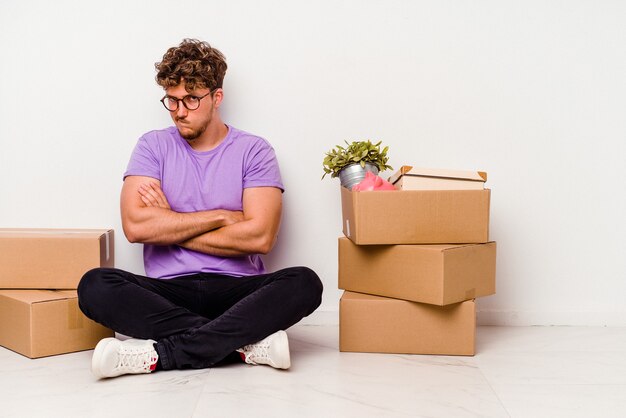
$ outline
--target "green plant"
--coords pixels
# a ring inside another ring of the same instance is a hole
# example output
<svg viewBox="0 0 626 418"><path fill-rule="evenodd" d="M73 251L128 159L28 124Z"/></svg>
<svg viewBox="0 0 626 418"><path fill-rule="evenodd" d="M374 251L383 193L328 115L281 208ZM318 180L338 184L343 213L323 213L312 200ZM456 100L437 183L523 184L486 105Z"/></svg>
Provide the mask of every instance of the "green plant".
<svg viewBox="0 0 626 418"><path fill-rule="evenodd" d="M386 146L381 152L380 147L382 140L375 144L368 140L366 141L354 141L351 143L346 142L347 147L338 145L326 153L323 162L324 173L322 179L328 174L333 178L339 176L339 172L348 165L358 163L364 168L366 163L370 163L376 165L379 171L393 168L387 164L389 157L387 156L388 146Z"/></svg>

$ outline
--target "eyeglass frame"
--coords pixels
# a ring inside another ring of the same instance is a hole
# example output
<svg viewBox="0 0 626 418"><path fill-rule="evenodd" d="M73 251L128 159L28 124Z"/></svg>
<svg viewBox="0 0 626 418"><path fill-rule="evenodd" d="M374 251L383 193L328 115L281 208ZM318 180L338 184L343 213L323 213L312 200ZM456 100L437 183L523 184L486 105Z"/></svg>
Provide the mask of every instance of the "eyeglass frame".
<svg viewBox="0 0 626 418"><path fill-rule="evenodd" d="M216 88L202 96L198 96L190 94L186 95L182 98L178 98L171 96L165 95L160 101L166 109L170 112L174 112L179 110L179 102L182 102L183 105L187 110L192 111L197 110L200 106L201 100L205 97L212 94L218 90ZM193 98L198 100L198 106L192 109L191 110L184 100L188 98ZM176 100L176 106L174 110L170 110L165 103L165 100Z"/></svg>

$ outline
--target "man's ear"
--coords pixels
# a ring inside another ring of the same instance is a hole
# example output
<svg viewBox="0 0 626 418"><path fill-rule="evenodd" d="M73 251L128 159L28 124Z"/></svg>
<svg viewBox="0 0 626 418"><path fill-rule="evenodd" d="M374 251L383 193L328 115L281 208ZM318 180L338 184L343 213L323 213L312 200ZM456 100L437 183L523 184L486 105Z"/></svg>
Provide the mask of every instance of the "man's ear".
<svg viewBox="0 0 626 418"><path fill-rule="evenodd" d="M216 89L213 95L214 104L215 108L219 108L220 105L223 99L223 89L221 88L217 88L219 89Z"/></svg>

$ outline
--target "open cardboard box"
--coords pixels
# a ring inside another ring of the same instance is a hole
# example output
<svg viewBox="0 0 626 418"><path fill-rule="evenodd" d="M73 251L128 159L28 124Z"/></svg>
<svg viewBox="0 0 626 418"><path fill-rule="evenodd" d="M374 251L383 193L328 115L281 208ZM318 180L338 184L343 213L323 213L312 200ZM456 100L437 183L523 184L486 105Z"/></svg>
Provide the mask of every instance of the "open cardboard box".
<svg viewBox="0 0 626 418"><path fill-rule="evenodd" d="M79 309L77 294L75 290L52 291L48 290L0 290L0 345L31 358L35 358L91 349L103 338L114 336L114 332L87 318Z"/></svg>
<svg viewBox="0 0 626 418"><path fill-rule="evenodd" d="M338 274L339 288L350 291L438 305L447 305L495 293L496 243L474 244L399 245L357 245L343 237L338 239Z"/></svg>
<svg viewBox="0 0 626 418"><path fill-rule="evenodd" d="M0 288L27 289L76 289L82 275L94 267L114 267L114 231L107 229L10 229L2 228L0 232Z"/></svg>
<svg viewBox="0 0 626 418"><path fill-rule="evenodd" d="M447 190L371 191L353 192L341 186L343 234L357 244L397 244L484 243L489 241L489 222L490 190Z"/></svg>
<svg viewBox="0 0 626 418"><path fill-rule="evenodd" d="M356 293L345 291L340 301L340 351L347 352L397 353L416 354L455 355L474 355L476 325L475 302L472 300L442 307L395 299Z"/></svg>

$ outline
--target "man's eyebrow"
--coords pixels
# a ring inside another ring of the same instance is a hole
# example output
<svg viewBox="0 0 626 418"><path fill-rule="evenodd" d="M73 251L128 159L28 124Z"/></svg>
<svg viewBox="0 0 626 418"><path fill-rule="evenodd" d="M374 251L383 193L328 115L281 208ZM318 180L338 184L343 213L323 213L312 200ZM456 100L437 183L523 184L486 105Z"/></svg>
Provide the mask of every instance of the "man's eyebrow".
<svg viewBox="0 0 626 418"><path fill-rule="evenodd" d="M168 98L172 98L181 100L187 97L192 97L196 98L201 97L195 94L186 94L186 95L182 97L178 97L171 95L166 94L165 97Z"/></svg>
<svg viewBox="0 0 626 418"><path fill-rule="evenodd" d="M187 95L182 97L182 98L177 97L172 95L166 94L165 97L168 98L181 99L187 96Z"/></svg>

